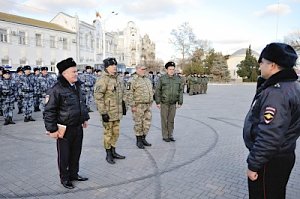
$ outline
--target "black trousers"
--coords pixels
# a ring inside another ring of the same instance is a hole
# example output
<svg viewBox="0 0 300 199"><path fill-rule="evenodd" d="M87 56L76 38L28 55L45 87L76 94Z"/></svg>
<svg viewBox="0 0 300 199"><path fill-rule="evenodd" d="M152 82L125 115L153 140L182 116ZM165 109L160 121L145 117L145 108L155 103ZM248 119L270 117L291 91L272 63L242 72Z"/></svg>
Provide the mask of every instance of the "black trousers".
<svg viewBox="0 0 300 199"><path fill-rule="evenodd" d="M60 176L61 181L69 180L70 177L77 177L79 169L79 161L81 153L82 147L83 133L83 129L81 125L79 126L68 126L65 133L64 137L62 138L57 139L58 164L58 165Z"/></svg>
<svg viewBox="0 0 300 199"><path fill-rule="evenodd" d="M271 159L258 173L258 179L255 181L251 181L248 177L248 181L249 197L251 199L285 199L286 191L286 186L288 182L290 174L295 163L295 153L284 154L277 156Z"/></svg>

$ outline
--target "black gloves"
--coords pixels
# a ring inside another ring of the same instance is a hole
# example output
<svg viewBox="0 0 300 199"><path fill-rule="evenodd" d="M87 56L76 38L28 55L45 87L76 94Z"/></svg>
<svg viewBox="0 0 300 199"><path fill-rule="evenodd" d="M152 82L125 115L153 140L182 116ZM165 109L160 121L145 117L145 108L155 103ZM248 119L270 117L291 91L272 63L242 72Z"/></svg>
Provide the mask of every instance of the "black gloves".
<svg viewBox="0 0 300 199"><path fill-rule="evenodd" d="M124 101L122 101L122 109L123 115L126 115L127 109L126 110L126 105Z"/></svg>
<svg viewBox="0 0 300 199"><path fill-rule="evenodd" d="M102 114L102 121L105 122L109 122L109 120L110 118L108 114Z"/></svg>

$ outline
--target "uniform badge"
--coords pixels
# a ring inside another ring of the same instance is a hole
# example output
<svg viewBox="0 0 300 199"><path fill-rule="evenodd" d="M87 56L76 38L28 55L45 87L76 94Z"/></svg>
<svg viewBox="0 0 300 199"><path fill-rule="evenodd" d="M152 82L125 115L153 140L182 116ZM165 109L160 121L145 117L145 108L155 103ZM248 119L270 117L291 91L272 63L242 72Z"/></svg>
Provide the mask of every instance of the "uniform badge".
<svg viewBox="0 0 300 199"><path fill-rule="evenodd" d="M267 124L271 123L274 118L274 117L276 113L276 109L272 107L266 107L264 114L264 120L266 124Z"/></svg>
<svg viewBox="0 0 300 199"><path fill-rule="evenodd" d="M50 96L48 95L45 96L45 102L44 100L45 105L48 103Z"/></svg>
<svg viewBox="0 0 300 199"><path fill-rule="evenodd" d="M126 86L126 89L129 90L131 89L131 83L129 81Z"/></svg>

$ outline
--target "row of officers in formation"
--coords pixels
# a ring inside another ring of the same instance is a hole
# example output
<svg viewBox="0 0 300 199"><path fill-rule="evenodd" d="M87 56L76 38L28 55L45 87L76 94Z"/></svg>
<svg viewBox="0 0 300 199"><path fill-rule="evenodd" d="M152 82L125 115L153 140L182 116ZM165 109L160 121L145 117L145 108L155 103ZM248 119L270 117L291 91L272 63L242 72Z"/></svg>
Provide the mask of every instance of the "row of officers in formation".
<svg viewBox="0 0 300 199"><path fill-rule="evenodd" d="M40 108L44 109L44 103L47 90L55 84L57 80L57 77L55 73L48 74L48 67L33 68L33 73L31 72L32 68L28 65L23 67L18 67L15 73L12 72L0 66L0 116L4 116L4 125L15 124L13 120L13 111L15 108L15 102L17 102L18 114L24 114L24 122L36 121L32 116L33 111L34 112L42 111ZM86 66L84 73L80 73L78 77L81 83L81 88L83 92L85 102L89 112L92 112L91 105L93 98L94 87L96 82L96 79L101 77L102 70L95 70L94 72L91 66ZM194 74L187 77L178 72L177 76L180 77L183 87L183 92L185 91L191 95L202 94L207 92L208 77L204 75L200 75ZM149 71L148 77L150 80L154 90L157 86L158 81L161 75L158 71L155 76L152 71ZM122 79L125 86L128 82L136 73L130 75L127 71L123 74L117 73Z"/></svg>

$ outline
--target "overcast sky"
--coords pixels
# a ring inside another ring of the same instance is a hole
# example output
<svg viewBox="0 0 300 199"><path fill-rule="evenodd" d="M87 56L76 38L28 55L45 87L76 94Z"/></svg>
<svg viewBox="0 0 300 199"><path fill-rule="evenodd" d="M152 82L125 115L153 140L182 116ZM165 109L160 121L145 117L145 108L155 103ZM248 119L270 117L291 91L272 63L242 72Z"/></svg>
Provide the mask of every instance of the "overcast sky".
<svg viewBox="0 0 300 199"><path fill-rule="evenodd" d="M109 30L122 30L126 25L128 21L134 21L142 34L148 34L151 40L156 43L156 56L166 61L170 60L176 55L171 44L169 43L171 30L176 28L184 22L188 22L192 28L198 39L210 41L213 48L218 52L222 52L224 55L233 53L242 48L246 48L251 45L252 49L260 53L261 49L268 43L275 41L283 41L284 37L290 33L296 31L300 32L300 0L251 0L158 0L71 0L0 0L0 11L41 20L50 21L59 12L64 12L72 16L77 14L81 20L91 24L97 11L101 14L102 18L106 20L106 28ZM117 11L118 15L114 16L109 13Z"/></svg>

